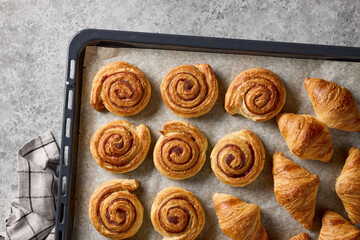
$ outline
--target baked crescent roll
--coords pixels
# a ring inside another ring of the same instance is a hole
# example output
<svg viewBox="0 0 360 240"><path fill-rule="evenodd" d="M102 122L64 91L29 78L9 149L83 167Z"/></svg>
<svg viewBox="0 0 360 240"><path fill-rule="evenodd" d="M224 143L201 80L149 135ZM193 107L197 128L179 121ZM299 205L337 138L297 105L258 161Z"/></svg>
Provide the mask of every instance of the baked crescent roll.
<svg viewBox="0 0 360 240"><path fill-rule="evenodd" d="M254 204L249 204L239 199L234 196L227 194L215 193L213 196L213 200L216 210L216 212L221 230L229 237L234 240L268 240L269 237L266 231L261 222L260 217L260 207Z"/></svg>
<svg viewBox="0 0 360 240"><path fill-rule="evenodd" d="M352 93L347 89L333 82L330 82L322 79L316 78L311 78L307 77L304 82L305 87L308 93L308 95L312 103L316 114L320 121L321 121L331 128L342 129L340 130L359 132L360 130L360 114L358 106L356 101Z"/></svg>
<svg viewBox="0 0 360 240"><path fill-rule="evenodd" d="M113 172L122 173L131 171L137 168L144 160L150 146L151 138L149 129L143 124L135 126L126 121L119 120L115 121L112 121L99 128L94 134L91 139L90 148L92 155L99 166L109 171Z"/></svg>
<svg viewBox="0 0 360 240"><path fill-rule="evenodd" d="M285 140L289 148L294 155L301 159L308 159L319 160L323 162L329 162L331 159L333 153L333 149L330 132L329 131L325 124L322 123L314 117L310 115L299 115L291 113L282 113L277 116L276 119L279 129Z"/></svg>
<svg viewBox="0 0 360 240"><path fill-rule="evenodd" d="M254 181L259 175L264 167L265 159L265 151L261 140L255 133L250 130L241 130L221 138L215 146L211 153L211 167L216 176L223 182L229 185L237 187L242 187L247 185Z"/></svg>
<svg viewBox="0 0 360 240"><path fill-rule="evenodd" d="M182 188L176 187L170 187L159 192L154 201L151 208L151 221L156 231L163 236L163 240L194 240L199 235L203 228L205 223L205 212L200 202L194 194Z"/></svg>
<svg viewBox="0 0 360 240"><path fill-rule="evenodd" d="M143 207L141 203L133 192L137 189L139 185L137 181L133 179L122 179L120 180L114 180L106 182L97 187L93 193L89 203L89 217L94 227L104 236L113 239L123 239L128 238L136 234L136 233L142 224L143 218Z"/></svg>
<svg viewBox="0 0 360 240"><path fill-rule="evenodd" d="M360 222L360 149L353 147L349 151L349 155L342 170L340 175L337 179L335 188L338 195L342 201L346 210L348 214L349 219L352 224L356 224Z"/></svg>
<svg viewBox="0 0 360 240"><path fill-rule="evenodd" d="M254 121L266 121L276 116L281 110L285 103L286 97L286 90L280 78L274 73L269 70L260 68L252 68L254 69L249 69L242 72L237 76L235 78L230 85L226 93L225 100L225 108L228 113L232 115L236 114L240 114L247 118L251 119Z"/></svg>
<svg viewBox="0 0 360 240"><path fill-rule="evenodd" d="M302 233L300 234L299 234L291 238L290 240L309 240L309 235L306 233Z"/></svg>
<svg viewBox="0 0 360 240"><path fill-rule="evenodd" d="M182 121L170 121L165 123L161 132L162 135L157 142L154 149L153 157L155 166L162 175L175 180L179 180L188 178L200 171L206 160L206 152L208 145L207 139L198 128L188 122Z"/></svg>
<svg viewBox="0 0 360 240"><path fill-rule="evenodd" d="M360 238L360 231L354 226L340 215L338 213L328 210L326 210L322 219L322 226L320 231L319 240L359 240Z"/></svg>
<svg viewBox="0 0 360 240"><path fill-rule="evenodd" d="M278 203L283 207L299 222L307 229L311 229L315 213L316 198L317 192L320 182L318 175L312 175L306 170L285 157L283 153L277 152L273 155L274 192Z"/></svg>
<svg viewBox="0 0 360 240"><path fill-rule="evenodd" d="M205 114L211 110L217 99L218 95L218 84L214 73L210 65L206 64L195 64L194 66L190 65L181 65L170 70L163 79L161 85L161 94L164 102L171 111L180 116L186 118L191 118L198 117Z"/></svg>

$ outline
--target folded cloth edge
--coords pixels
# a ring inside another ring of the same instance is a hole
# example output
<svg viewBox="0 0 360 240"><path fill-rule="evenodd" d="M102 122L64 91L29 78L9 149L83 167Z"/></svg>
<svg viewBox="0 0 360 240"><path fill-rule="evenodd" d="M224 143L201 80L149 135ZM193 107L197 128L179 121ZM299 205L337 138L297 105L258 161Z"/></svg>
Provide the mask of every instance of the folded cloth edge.
<svg viewBox="0 0 360 240"><path fill-rule="evenodd" d="M18 197L11 202L10 214L6 220L5 232L0 234L3 237L7 240L26 239L54 239L54 232L56 209L59 162L60 157L59 150L54 137L49 130L24 144L18 151Z"/></svg>

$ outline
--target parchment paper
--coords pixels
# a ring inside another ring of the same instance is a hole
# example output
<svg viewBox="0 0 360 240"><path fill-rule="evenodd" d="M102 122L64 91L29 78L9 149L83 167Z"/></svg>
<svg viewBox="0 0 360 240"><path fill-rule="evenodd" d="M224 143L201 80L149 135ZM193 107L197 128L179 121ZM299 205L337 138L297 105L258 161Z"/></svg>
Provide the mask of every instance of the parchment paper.
<svg viewBox="0 0 360 240"><path fill-rule="evenodd" d="M79 155L77 172L75 217L74 228L74 239L104 239L92 225L88 217L88 203L94 189L102 183L111 179L134 178L139 181L140 187L135 193L144 206L143 225L132 239L163 239L153 228L150 219L150 211L152 203L158 192L165 188L173 186L183 187L195 194L201 202L205 210L206 216L205 227L197 239L228 239L219 226L211 196L216 192L232 194L247 202L256 204L261 207L261 220L272 239L288 239L299 233L308 232L312 239L317 239L321 226L321 219L325 209L331 209L348 218L344 208L335 191L335 181L343 166L348 150L351 146L360 147L360 134L331 129L334 153L330 164L312 160L301 160L292 155L279 131L274 119L264 122L254 122L239 115L233 116L227 114L223 107L226 90L230 83L240 72L249 68L260 67L269 69L274 72L282 79L287 91L287 98L283 111L315 115L303 84L305 77L317 77L334 81L352 90L357 102L360 102L360 63L253 56L229 54L205 53L178 51L123 48L119 49L88 47L86 54L82 95ZM129 117L119 117L106 110L102 113L95 111L89 103L92 79L98 70L107 63L120 60L128 62L137 66L147 75L153 90L150 101L146 108L137 115ZM197 126L207 138L209 143L206 162L200 172L188 179L180 181L171 180L161 175L154 166L152 158L153 149L164 123L171 120L185 120ZM160 93L160 84L166 72L181 64L209 63L217 76L220 91L217 102L209 113L198 118L184 119L172 113L163 102ZM152 140L149 152L144 162L136 170L123 174L111 173L99 167L93 159L89 149L91 136L99 127L110 121L121 119L126 120L135 125L146 124L151 132ZM251 129L260 137L266 150L266 161L263 171L255 181L245 187L237 188L226 185L216 178L211 169L209 156L213 147L221 137L242 129ZM277 202L273 191L272 156L275 151L281 151L289 158L314 174L318 174L321 182L318 190L315 221L312 231L307 231L283 208Z"/></svg>

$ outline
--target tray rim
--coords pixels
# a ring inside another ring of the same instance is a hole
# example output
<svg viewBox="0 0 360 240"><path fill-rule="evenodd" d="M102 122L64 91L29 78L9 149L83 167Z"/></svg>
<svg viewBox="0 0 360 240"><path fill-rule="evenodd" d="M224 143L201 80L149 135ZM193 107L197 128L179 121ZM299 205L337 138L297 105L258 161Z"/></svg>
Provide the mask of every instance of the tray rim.
<svg viewBox="0 0 360 240"><path fill-rule="evenodd" d="M72 238L75 198L76 171L77 163L81 97L82 82L83 78L82 73L85 52L86 46L121 47L148 48L157 49L190 51L211 52L280 57L300 58L330 60L339 61L360 62L360 47L354 47L297 43L267 41L209 37L138 32L96 29L84 29L75 34L72 38L69 45L67 62L62 127L60 153L60 163L58 189L56 209L55 238L63 240ZM67 147L67 156L65 156L65 147ZM66 186L63 190L63 182L66 182ZM72 94L69 98L70 91Z"/></svg>

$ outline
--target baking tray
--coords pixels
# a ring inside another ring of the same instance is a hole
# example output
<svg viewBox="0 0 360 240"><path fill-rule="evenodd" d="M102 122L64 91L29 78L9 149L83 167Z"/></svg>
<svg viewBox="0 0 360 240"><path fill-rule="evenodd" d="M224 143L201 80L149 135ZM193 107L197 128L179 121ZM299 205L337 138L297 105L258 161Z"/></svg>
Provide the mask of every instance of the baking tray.
<svg viewBox="0 0 360 240"><path fill-rule="evenodd" d="M280 57L301 58L343 61L360 62L360 48L305 44L248 40L175 35L133 32L90 29L86 29L81 31L74 36L69 45L66 75L64 109L62 131L59 181L55 235L55 239L71 239L72 235L74 212L76 173L78 150L79 130L83 69L85 50L86 46L96 46L116 48L142 48L176 50L202 52L239 54Z"/></svg>

